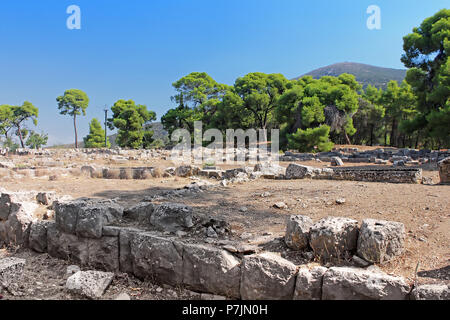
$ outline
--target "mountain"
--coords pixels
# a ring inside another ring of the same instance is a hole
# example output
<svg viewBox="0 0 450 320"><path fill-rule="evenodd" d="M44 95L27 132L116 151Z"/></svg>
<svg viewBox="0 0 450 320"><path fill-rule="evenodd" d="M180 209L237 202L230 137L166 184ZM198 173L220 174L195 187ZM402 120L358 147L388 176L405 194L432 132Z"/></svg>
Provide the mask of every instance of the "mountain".
<svg viewBox="0 0 450 320"><path fill-rule="evenodd" d="M345 62L341 63L338 63L317 69L307 73L295 79L298 79L306 75L310 75L317 79L323 76L338 76L343 73L353 74L356 78L356 80L362 84L364 88L370 84L378 88L385 88L387 84L390 80L396 80L400 84L406 76L406 69L395 69L379 67L370 65L350 62Z"/></svg>

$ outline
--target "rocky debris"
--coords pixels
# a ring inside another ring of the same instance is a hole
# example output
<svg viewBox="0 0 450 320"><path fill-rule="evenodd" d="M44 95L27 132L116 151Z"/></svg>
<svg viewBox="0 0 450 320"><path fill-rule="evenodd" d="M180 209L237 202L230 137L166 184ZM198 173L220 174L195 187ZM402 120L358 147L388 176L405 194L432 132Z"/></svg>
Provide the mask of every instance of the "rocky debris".
<svg viewBox="0 0 450 320"><path fill-rule="evenodd" d="M36 199L39 204L46 205L52 205L53 203L53 201L57 200L56 192L52 191L49 191L45 192L39 192L36 197Z"/></svg>
<svg viewBox="0 0 450 320"><path fill-rule="evenodd" d="M126 293L122 293L118 294L114 300L127 300L127 301L131 300L131 297Z"/></svg>
<svg viewBox="0 0 450 320"><path fill-rule="evenodd" d="M245 256L242 263L241 284L240 291L242 300L292 300L294 292L297 268L294 264L286 260L275 254L267 253Z"/></svg>
<svg viewBox="0 0 450 320"><path fill-rule="evenodd" d="M8 219L4 222L0 221L0 240L6 243L18 245L27 245L30 229L31 224L38 220L34 215L38 205L32 202L23 202L21 203L11 203L9 213Z"/></svg>
<svg viewBox="0 0 450 320"><path fill-rule="evenodd" d="M331 160L331 166L343 166L344 164L341 158L339 157L332 157Z"/></svg>
<svg viewBox="0 0 450 320"><path fill-rule="evenodd" d="M295 291L294 292L294 300L321 300L322 296L322 286L323 276L327 270L327 268L319 266L311 268L305 267L300 267L297 275Z"/></svg>
<svg viewBox="0 0 450 320"><path fill-rule="evenodd" d="M357 246L358 232L358 222L355 220L347 218L335 217L329 217L322 219L313 225L310 230L310 245L316 255L325 260L328 260L344 258L349 255L349 253L355 250Z"/></svg>
<svg viewBox="0 0 450 320"><path fill-rule="evenodd" d="M197 175L200 169L198 167L189 165L183 165L185 166L180 166L175 169L174 173L176 176L183 177L187 177L195 175Z"/></svg>
<svg viewBox="0 0 450 320"><path fill-rule="evenodd" d="M198 173L199 176L201 176L209 178L221 179L225 171L224 170L208 168L209 167L206 167L202 169L204 170L199 170Z"/></svg>
<svg viewBox="0 0 450 320"><path fill-rule="evenodd" d="M81 271L80 267L76 265L71 265L66 268L66 275L69 276L70 276L80 271Z"/></svg>
<svg viewBox="0 0 450 320"><path fill-rule="evenodd" d="M450 285L442 284L423 284L425 285L420 285L414 288L411 293L411 299L414 300L450 300Z"/></svg>
<svg viewBox="0 0 450 320"><path fill-rule="evenodd" d="M257 178L255 174L256 172L261 173L257 176L259 177L263 176L261 177L268 179L275 179L280 177L284 177L286 170L285 168L277 164L271 163L260 163L256 164L252 173L250 174L253 174L252 178Z"/></svg>
<svg viewBox="0 0 450 320"><path fill-rule="evenodd" d="M440 181L441 184L450 184L450 157L448 157L438 162L439 171Z"/></svg>
<svg viewBox="0 0 450 320"><path fill-rule="evenodd" d="M410 290L410 287L403 278L391 276L381 272L356 268L342 267L331 267L323 274L322 296L322 300L405 300Z"/></svg>
<svg viewBox="0 0 450 320"><path fill-rule="evenodd" d="M393 162L393 166L396 167L402 167L406 166L406 164L404 160L397 160Z"/></svg>
<svg viewBox="0 0 450 320"><path fill-rule="evenodd" d="M309 217L301 215L291 215L287 220L287 225L285 237L285 242L288 247L294 250L302 250L308 247L309 239L309 231L313 224L313 222Z"/></svg>
<svg viewBox="0 0 450 320"><path fill-rule="evenodd" d="M356 255L354 255L351 260L353 264L357 267L361 267L363 268L368 267L371 263L361 258Z"/></svg>
<svg viewBox="0 0 450 320"><path fill-rule="evenodd" d="M0 168L12 169L15 168L15 164L13 162L7 161L0 161Z"/></svg>
<svg viewBox="0 0 450 320"><path fill-rule="evenodd" d="M212 293L234 298L240 297L240 277L241 271L240 266L241 262L235 257L227 251L204 245L183 244L183 282L189 289L197 291Z"/></svg>
<svg viewBox="0 0 450 320"><path fill-rule="evenodd" d="M99 176L101 171L97 168L91 165L85 165L80 168L82 174L87 176L93 178L97 176L97 173ZM103 174L102 175L103 177Z"/></svg>
<svg viewBox="0 0 450 320"><path fill-rule="evenodd" d="M160 237L147 232L140 232L135 234L130 242L130 253L132 264L133 273L138 277L143 279L151 277L160 282L172 285L176 285L181 283L183 278L183 269L182 246L178 242L165 238Z"/></svg>
<svg viewBox="0 0 450 320"><path fill-rule="evenodd" d="M0 290L2 287L7 288L11 285L19 283L23 272L26 261L25 259L21 259L12 257L0 259Z"/></svg>
<svg viewBox="0 0 450 320"><path fill-rule="evenodd" d="M164 203L159 205L155 206L154 210L150 218L150 224L152 225L161 231L175 232L179 230L183 230L187 228L191 228L194 225L192 221L193 215L193 208L189 206L181 204L173 203Z"/></svg>
<svg viewBox="0 0 450 320"><path fill-rule="evenodd" d="M403 253L404 249L404 242L406 235L405 228L402 223L389 221L369 219L365 219L362 223L357 244L357 252L359 256L372 263L384 263Z"/></svg>
<svg viewBox="0 0 450 320"><path fill-rule="evenodd" d="M286 209L289 207L283 202L278 202L274 204L273 207L279 209Z"/></svg>
<svg viewBox="0 0 450 320"><path fill-rule="evenodd" d="M313 177L314 173L314 171L312 167L302 165L294 164L290 164L286 170L286 179L300 179L309 178Z"/></svg>
<svg viewBox="0 0 450 320"><path fill-rule="evenodd" d="M238 168L226 170L224 174L223 175L223 179L229 180L236 179L240 179L247 178L247 180L250 174L250 173L254 171L254 169L249 167L245 167L241 168Z"/></svg>
<svg viewBox="0 0 450 320"><path fill-rule="evenodd" d="M37 192L33 191L17 192L12 192L2 191L0 199L0 221L4 221L8 220L8 218L11 212L13 204L19 205L24 202L33 202L36 198ZM14 209L17 210L17 208Z"/></svg>
<svg viewBox="0 0 450 320"><path fill-rule="evenodd" d="M110 200L84 199L64 202L59 201L55 202L55 220L59 229L70 234L75 234L82 237L91 238L101 238L103 227L122 218L123 214L123 208L114 201Z"/></svg>
<svg viewBox="0 0 450 320"><path fill-rule="evenodd" d="M345 198L339 198L337 199L336 200L336 204L340 205L345 204L346 200Z"/></svg>
<svg viewBox="0 0 450 320"><path fill-rule="evenodd" d="M32 223L32 224L30 228L29 241L29 247L35 251L41 253L47 252L47 231L48 225L51 223L48 221L39 221Z"/></svg>
<svg viewBox="0 0 450 320"><path fill-rule="evenodd" d="M114 277L114 273L97 271L79 271L67 279L66 286L67 290L87 297L92 299L96 299L101 298L104 293L108 287L111 283Z"/></svg>
<svg viewBox="0 0 450 320"><path fill-rule="evenodd" d="M130 208L124 210L124 218L136 221L140 224L146 225L150 224L150 218L154 210L155 204L154 204L150 202L142 202Z"/></svg>

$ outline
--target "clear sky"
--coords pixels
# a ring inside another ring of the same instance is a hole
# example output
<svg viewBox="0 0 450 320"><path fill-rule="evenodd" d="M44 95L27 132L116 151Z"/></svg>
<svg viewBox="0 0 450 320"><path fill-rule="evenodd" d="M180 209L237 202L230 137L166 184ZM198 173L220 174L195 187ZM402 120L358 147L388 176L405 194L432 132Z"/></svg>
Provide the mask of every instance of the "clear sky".
<svg viewBox="0 0 450 320"><path fill-rule="evenodd" d="M88 123L94 116L102 120L104 105L110 106L118 99L132 99L157 113L158 118L173 106L170 97L174 92L170 84L192 71L205 71L217 81L232 85L236 78L250 72L281 73L290 79L322 66L345 61L365 63L384 67L401 68L402 38L427 17L448 6L448 0L342 0L338 1L266 0L56 0L1 0L0 5L0 104L20 105L27 99L40 109L39 124L36 130L49 133L49 144L73 142L73 128L71 118L58 113L55 99L67 89L75 88L84 90L90 98L87 116L79 119L79 140L88 133ZM65 12L69 5L78 5L81 10L81 30L69 30L65 24L69 15ZM381 8L381 30L370 30L365 26L369 15L365 11L370 4Z"/></svg>

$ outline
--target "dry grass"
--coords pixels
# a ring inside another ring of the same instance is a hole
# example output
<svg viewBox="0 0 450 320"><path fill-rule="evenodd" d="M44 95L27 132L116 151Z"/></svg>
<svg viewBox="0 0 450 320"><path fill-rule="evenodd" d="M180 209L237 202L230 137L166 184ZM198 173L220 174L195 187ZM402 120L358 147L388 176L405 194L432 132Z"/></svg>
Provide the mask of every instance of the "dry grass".
<svg viewBox="0 0 450 320"><path fill-rule="evenodd" d="M120 179L120 170L118 169L108 169L106 175L106 179Z"/></svg>

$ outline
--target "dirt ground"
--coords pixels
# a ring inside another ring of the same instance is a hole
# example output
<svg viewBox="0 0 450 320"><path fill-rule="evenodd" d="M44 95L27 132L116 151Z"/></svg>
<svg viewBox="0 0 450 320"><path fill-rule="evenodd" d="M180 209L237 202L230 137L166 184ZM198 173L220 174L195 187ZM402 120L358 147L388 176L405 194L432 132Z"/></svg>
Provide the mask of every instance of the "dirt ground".
<svg viewBox="0 0 450 320"><path fill-rule="evenodd" d="M407 234L405 254L379 267L387 273L403 276L410 281L414 281L416 268L418 264L418 282L450 282L450 186L438 185L374 183L368 182L320 180L274 180L260 179L255 181L215 188L199 193L193 193L172 201L192 205L197 213L223 219L231 223L234 238L253 245L265 237L275 239L276 245L270 249L286 251L281 239L284 235L287 216L294 214L306 215L317 221L327 216L348 217L361 221L366 218L397 221L405 224ZM55 181L49 181L48 177L9 179L1 183L1 187L11 191L28 190L55 191L61 195L70 195L75 198L82 197L116 198L126 207L134 205L147 197L185 186L193 179L176 177L141 180L116 180L94 179L81 176L60 177ZM39 255L26 250L11 253L3 249L0 256L10 255L27 258L27 269L25 276L30 285L21 289L22 295L16 296L2 294L6 298L35 299L77 299L64 290L66 262L54 259L45 254ZM119 292L126 292L134 299L190 299L192 294L179 288L163 288L147 282L142 282L124 274L118 275L104 297L112 300ZM439 181L438 171L425 169L423 175L432 178L435 184ZM170 167L169 161L157 160L144 166ZM330 164L311 161L300 163L324 168ZM278 202L284 202L288 208L278 209L273 206ZM345 204L336 204L339 198L345 198ZM295 251L286 257L295 259ZM359 164L346 164L346 166L354 166ZM284 167L290 163L281 163Z"/></svg>

